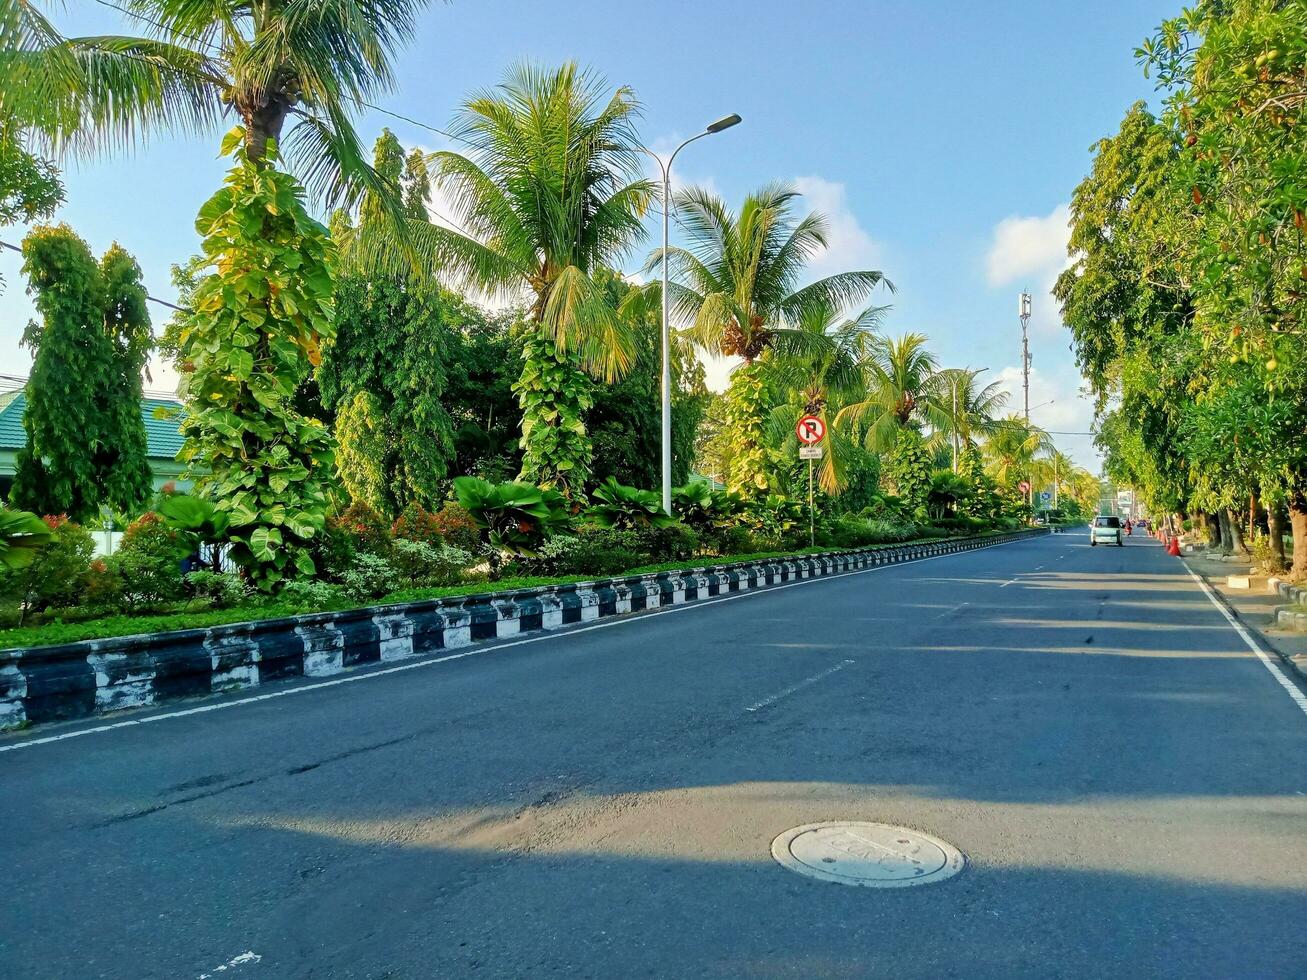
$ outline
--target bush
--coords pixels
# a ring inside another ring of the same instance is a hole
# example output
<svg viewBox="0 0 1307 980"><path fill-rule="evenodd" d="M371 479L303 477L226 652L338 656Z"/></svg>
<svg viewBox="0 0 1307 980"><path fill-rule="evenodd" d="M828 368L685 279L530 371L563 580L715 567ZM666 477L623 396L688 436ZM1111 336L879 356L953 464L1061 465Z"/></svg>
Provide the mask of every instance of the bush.
<svg viewBox="0 0 1307 980"><path fill-rule="evenodd" d="M601 527L591 524L579 525L574 535L558 535L548 540L528 559L522 563L523 570L537 575L560 576L584 575L603 576L616 575L650 562L650 557L640 549L640 542L635 532Z"/></svg>
<svg viewBox="0 0 1307 980"><path fill-rule="evenodd" d="M56 606L75 605L83 596L95 544L89 532L63 515L47 516L42 519L50 531L51 537L27 566L14 574L11 587L28 611L37 611Z"/></svg>
<svg viewBox="0 0 1307 980"><path fill-rule="evenodd" d="M692 558L698 553L700 546L700 536L692 529L680 521L676 520L659 526L649 526L633 529L633 540L637 550L643 553L653 563L686 560Z"/></svg>
<svg viewBox="0 0 1307 980"><path fill-rule="evenodd" d="M388 557L391 550L390 527L374 508L362 501L355 501L338 513L328 515L324 531L314 547L315 564L330 579L341 581L359 554L373 554Z"/></svg>
<svg viewBox="0 0 1307 980"><path fill-rule="evenodd" d="M490 544L504 551L529 557L545 540L567 526L571 519L567 501L559 492L518 482L493 484L475 477L462 476L452 481L460 504L485 533Z"/></svg>
<svg viewBox="0 0 1307 980"><path fill-rule="evenodd" d="M114 563L101 559L96 559L91 562L87 573L84 597L85 604L91 609L102 610L116 609L122 604L124 597L124 582Z"/></svg>
<svg viewBox="0 0 1307 980"><path fill-rule="evenodd" d="M435 527L443 542L450 546L461 549L471 554L478 553L481 539L479 527L471 514L458 503L448 502L433 517Z"/></svg>
<svg viewBox="0 0 1307 980"><path fill-rule="evenodd" d="M340 586L318 580L306 580L289 581L282 587L279 597L286 602L308 608L322 608L336 604L344 597L344 591Z"/></svg>
<svg viewBox="0 0 1307 980"><path fill-rule="evenodd" d="M392 563L397 574L408 586L415 586L420 584L445 585L456 583L465 569L471 566L474 560L472 554L463 549L439 544L435 545L398 538L394 543Z"/></svg>
<svg viewBox="0 0 1307 980"><path fill-rule="evenodd" d="M737 524L731 524L721 527L715 528L705 536L705 542L717 556L725 556L754 553L761 550L753 534L744 526Z"/></svg>
<svg viewBox="0 0 1307 980"><path fill-rule="evenodd" d="M411 501L391 526L391 535L393 539L421 543L432 546L439 546L444 540L440 524L436 516L424 508L416 501Z"/></svg>
<svg viewBox="0 0 1307 980"><path fill-rule="evenodd" d="M189 572L185 577L185 581L192 594L197 598L205 599L215 608L226 608L240 604L250 599L255 592L246 580L233 573L217 573L205 570Z"/></svg>
<svg viewBox="0 0 1307 980"><path fill-rule="evenodd" d="M187 549L186 542L155 512L147 512L131 524L124 533L118 550L106 563L122 579L124 600L132 607L151 607L179 599L184 591L181 561Z"/></svg>
<svg viewBox="0 0 1307 980"><path fill-rule="evenodd" d="M364 602L378 598L396 589L400 584L398 575L394 567L387 559L375 554L364 552L356 555L352 564L342 577L342 584L345 595L353 601Z"/></svg>
<svg viewBox="0 0 1307 980"><path fill-rule="evenodd" d="M620 528L657 528L672 524L677 519L663 512L660 494L656 491L648 491L621 484L610 475L592 492L596 502L585 512L588 518L603 527Z"/></svg>
<svg viewBox="0 0 1307 980"><path fill-rule="evenodd" d="M363 501L355 500L343 511L333 518L328 518L328 527L333 526L351 542L353 553L385 556L390 553L391 543L390 529L385 520L373 507Z"/></svg>

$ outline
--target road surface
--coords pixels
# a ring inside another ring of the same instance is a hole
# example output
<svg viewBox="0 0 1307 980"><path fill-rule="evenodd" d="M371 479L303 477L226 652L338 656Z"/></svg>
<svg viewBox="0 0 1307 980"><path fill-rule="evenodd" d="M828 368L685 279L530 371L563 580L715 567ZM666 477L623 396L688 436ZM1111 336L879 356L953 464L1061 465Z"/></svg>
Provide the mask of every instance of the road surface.
<svg viewBox="0 0 1307 980"><path fill-rule="evenodd" d="M1082 531L617 620L393 674L52 742L24 742L175 711L166 709L0 738L0 927L0 976L53 978L840 977L1286 977L1307 975L1307 714L1174 559L1146 537L1092 550ZM871 820L917 828L957 845L968 861L960 876L925 887L877 891L809 880L777 865L770 842L793 826L825 820Z"/></svg>

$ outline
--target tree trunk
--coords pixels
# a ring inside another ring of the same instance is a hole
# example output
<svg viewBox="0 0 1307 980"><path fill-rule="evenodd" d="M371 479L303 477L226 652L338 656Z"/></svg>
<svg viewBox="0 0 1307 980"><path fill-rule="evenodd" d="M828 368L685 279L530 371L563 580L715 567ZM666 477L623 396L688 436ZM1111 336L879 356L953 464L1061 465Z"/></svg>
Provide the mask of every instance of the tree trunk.
<svg viewBox="0 0 1307 980"><path fill-rule="evenodd" d="M1307 497L1300 493L1293 493L1289 499L1289 513L1293 546L1293 560L1289 576L1296 581L1307 579Z"/></svg>
<svg viewBox="0 0 1307 980"><path fill-rule="evenodd" d="M285 121L293 106L285 97L275 93L266 93L258 104L246 105L238 103L237 107L245 121L247 158L252 162L261 162L266 155L268 140L275 140L279 143Z"/></svg>
<svg viewBox="0 0 1307 980"><path fill-rule="evenodd" d="M1227 511L1232 553L1241 557L1246 557L1249 553L1244 537L1241 525L1241 515L1231 508Z"/></svg>
<svg viewBox="0 0 1307 980"><path fill-rule="evenodd" d="M1283 523L1280 505L1273 501L1268 501L1265 508L1268 530L1268 535L1277 571L1285 568L1285 555L1283 537Z"/></svg>
<svg viewBox="0 0 1307 980"><path fill-rule="evenodd" d="M1230 554L1234 549L1234 543L1230 537L1230 514L1223 508L1217 512L1217 523L1218 533L1221 534L1221 554Z"/></svg>
<svg viewBox="0 0 1307 980"><path fill-rule="evenodd" d="M1203 518L1207 535L1207 546L1209 550L1222 548L1223 540L1219 519L1217 515L1204 513Z"/></svg>

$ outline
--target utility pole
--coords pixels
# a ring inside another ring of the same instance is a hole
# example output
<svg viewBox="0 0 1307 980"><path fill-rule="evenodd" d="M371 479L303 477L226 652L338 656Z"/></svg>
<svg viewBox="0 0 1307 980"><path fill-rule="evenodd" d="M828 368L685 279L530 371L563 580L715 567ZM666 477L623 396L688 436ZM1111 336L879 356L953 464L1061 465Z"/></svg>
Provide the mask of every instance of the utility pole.
<svg viewBox="0 0 1307 980"><path fill-rule="evenodd" d="M1022 361L1024 416L1028 427L1030 420L1029 389L1029 377L1030 357L1028 343L1028 323L1031 313L1031 295L1023 290L1019 299L1019 316L1022 333ZM1033 510L1033 479L1028 478L1029 485L1027 505Z"/></svg>
<svg viewBox="0 0 1307 980"><path fill-rule="evenodd" d="M1022 332L1022 364L1024 413L1026 421L1029 422L1030 416L1029 393L1029 371L1031 360L1028 343L1028 323L1031 313L1031 295L1024 291L1020 294L1019 305L1019 316Z"/></svg>

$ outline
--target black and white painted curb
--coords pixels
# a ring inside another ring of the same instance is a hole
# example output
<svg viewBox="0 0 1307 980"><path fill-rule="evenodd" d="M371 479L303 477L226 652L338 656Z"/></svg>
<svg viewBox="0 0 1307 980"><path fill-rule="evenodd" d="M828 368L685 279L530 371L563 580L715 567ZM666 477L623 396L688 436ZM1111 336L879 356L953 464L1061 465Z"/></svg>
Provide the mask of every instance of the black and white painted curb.
<svg viewBox="0 0 1307 980"><path fill-rule="evenodd" d="M1301 632L1307 632L1307 612L1302 611L1307 607L1307 591L1284 580L1273 576L1268 582L1268 590L1276 593L1288 601L1289 605L1278 607L1274 612L1274 622L1282 628Z"/></svg>
<svg viewBox="0 0 1307 980"><path fill-rule="evenodd" d="M966 551L1047 532L1040 528L960 539L713 566L569 584L397 604L187 630L85 641L67 645L0 650L0 728L77 718L252 687L290 678L327 676L365 664L394 661L532 631L550 630L607 617L687 603L723 594L758 589L792 581Z"/></svg>

